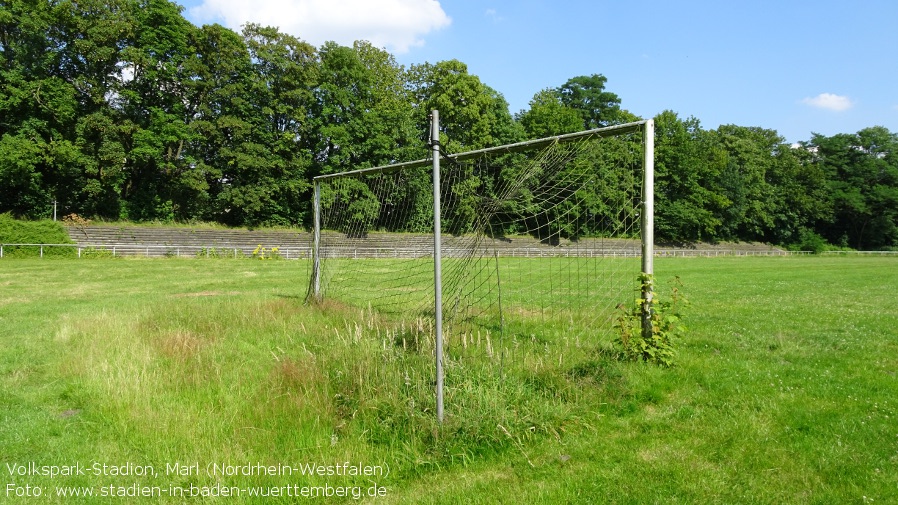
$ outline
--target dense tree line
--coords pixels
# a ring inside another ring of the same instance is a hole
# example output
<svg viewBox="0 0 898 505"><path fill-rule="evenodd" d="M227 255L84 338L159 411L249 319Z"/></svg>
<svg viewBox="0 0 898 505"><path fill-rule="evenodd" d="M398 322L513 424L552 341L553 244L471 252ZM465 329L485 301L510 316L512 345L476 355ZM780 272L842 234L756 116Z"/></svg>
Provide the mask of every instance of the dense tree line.
<svg viewBox="0 0 898 505"><path fill-rule="evenodd" d="M231 225L309 225L310 181L315 175L425 158L429 110L440 109L444 151L457 152L635 120L599 74L574 77L558 87L536 92L528 109L512 116L503 97L455 60L402 67L391 54L361 41L348 48L331 42L318 48L276 29L249 24L239 34L216 24L196 27L182 17L180 6L165 0L0 0L0 211L27 218L47 217L55 200L61 212L114 220L215 221ZM759 240L783 244L829 243L863 249L898 247L898 136L879 126L831 137L816 135L796 148L770 129L729 125L706 131L697 120L666 111L656 117L657 237L669 241ZM396 200L423 190L424 180L397 189ZM359 205L373 204L359 187Z"/></svg>

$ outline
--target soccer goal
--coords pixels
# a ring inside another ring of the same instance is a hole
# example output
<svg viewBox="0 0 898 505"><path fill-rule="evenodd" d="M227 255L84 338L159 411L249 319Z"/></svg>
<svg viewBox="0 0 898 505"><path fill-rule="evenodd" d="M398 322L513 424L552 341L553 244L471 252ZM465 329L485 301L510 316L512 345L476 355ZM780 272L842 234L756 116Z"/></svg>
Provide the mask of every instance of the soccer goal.
<svg viewBox="0 0 898 505"><path fill-rule="evenodd" d="M653 154L653 124L650 120L462 153L445 153L440 149L438 112L432 112L431 159L317 177L314 181L314 246L309 298L318 301L328 300L365 312L394 333L393 343L432 353L436 360L437 416L442 419L442 367L445 360L478 359L493 363L498 369L520 360L547 359L562 361L611 344L614 319L641 294L640 274L652 274Z"/></svg>

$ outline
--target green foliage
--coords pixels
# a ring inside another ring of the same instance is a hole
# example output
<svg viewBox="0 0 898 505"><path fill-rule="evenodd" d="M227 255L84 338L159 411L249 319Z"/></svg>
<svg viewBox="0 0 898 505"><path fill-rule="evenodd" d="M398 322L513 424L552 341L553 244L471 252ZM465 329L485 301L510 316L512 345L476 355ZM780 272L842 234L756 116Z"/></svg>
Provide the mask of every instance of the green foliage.
<svg viewBox="0 0 898 505"><path fill-rule="evenodd" d="M816 134L807 147L816 151L813 161L826 176L826 184L832 203L832 217L820 227L821 234L833 244L849 246L859 250L884 248L898 244L898 136L882 127L874 127L862 130L856 134L839 134L828 138Z"/></svg>
<svg viewBox="0 0 898 505"><path fill-rule="evenodd" d="M95 0L44 2L7 0L0 7L0 211L31 219L47 218L54 200L62 214L76 213L92 218L174 222L211 221L234 226L311 225L311 176L426 158L429 111L439 109L443 151L454 153L637 120L621 106L621 97L605 88L609 80L599 72L570 78L562 85L536 92L527 109L511 116L505 98L456 59L402 67L390 53L359 40L349 48L330 42L318 48L275 28L249 24L239 33L219 25L195 26L182 16L183 8L168 0ZM793 246L807 229L834 245L863 249L898 248L898 139L884 127L869 127L854 134L818 135L794 148L773 130L732 125L704 131L696 118L681 119L665 110L656 119L656 236L659 241L681 242L733 240L769 242ZM428 228L427 176L420 172L379 200L368 199L352 211L360 217L379 208L403 204L416 210L404 223L374 223L374 227L418 231ZM465 203L459 222L471 221L474 189L486 195L507 174L496 173L458 183L454 193ZM613 201L614 184L588 191L604 191L564 210L574 216L595 213L594 201ZM583 230L563 230L569 236L581 235Z"/></svg>
<svg viewBox="0 0 898 505"><path fill-rule="evenodd" d="M28 221L15 219L10 213L0 214L0 243L22 243L45 244L72 243L70 239L63 229L58 223L51 221Z"/></svg>
<svg viewBox="0 0 898 505"><path fill-rule="evenodd" d="M81 251L81 258L86 259L110 259L115 258L113 251L104 247L87 247Z"/></svg>
<svg viewBox="0 0 898 505"><path fill-rule="evenodd" d="M408 72L408 80L417 113L417 130L422 133L429 130L428 112L435 109L440 111L441 142L446 153L454 153L500 145L520 140L518 130L512 126L513 119L508 110L508 105L502 96L485 84L475 75L469 74L467 65L457 60L451 60L431 64L413 65Z"/></svg>
<svg viewBox="0 0 898 505"><path fill-rule="evenodd" d="M724 152L701 127L699 121L692 117L682 120L673 111L664 111L655 118L656 136L655 157L655 186L657 206L655 220L656 232L662 240L677 242L713 241L719 239L723 216L722 211L732 203L719 191L717 184L725 158Z"/></svg>
<svg viewBox="0 0 898 505"><path fill-rule="evenodd" d="M4 134L0 140L0 199L3 203L0 211L13 212L19 215L33 215L51 199L42 183L41 164L41 147L23 136Z"/></svg>
<svg viewBox="0 0 898 505"><path fill-rule="evenodd" d="M252 258L262 260L281 259L280 251L278 247L266 248L260 244L252 251Z"/></svg>
<svg viewBox="0 0 898 505"><path fill-rule="evenodd" d="M215 259L233 259L244 258L245 254L241 251L234 248L220 247L202 247L196 254L196 258Z"/></svg>
<svg viewBox="0 0 898 505"><path fill-rule="evenodd" d="M677 342L685 335L687 329L683 322L683 311L689 305L681 290L682 284L679 277L675 277L671 285L669 296L663 299L655 291L654 277L643 273L640 278L642 298L636 299L631 308L621 307L622 311L615 322L618 333L615 341L624 359L658 364L667 367L673 366L675 362Z"/></svg>
<svg viewBox="0 0 898 505"><path fill-rule="evenodd" d="M798 235L799 240L792 249L802 251L809 251L815 254L818 254L828 249L828 245L825 239L818 234L810 230L802 230Z"/></svg>
<svg viewBox="0 0 898 505"><path fill-rule="evenodd" d="M14 219L10 213L0 214L0 244L74 244L60 223L49 220L35 221L26 221ZM3 251L4 257L37 257L40 253L40 248L32 246L13 247L5 246ZM48 257L73 257L76 253L75 248L49 247L43 249L43 256Z"/></svg>
<svg viewBox="0 0 898 505"><path fill-rule="evenodd" d="M563 104L556 90L546 89L536 94L530 102L530 109L519 114L517 118L524 130L528 138L535 139L579 131L583 129L583 119L578 111Z"/></svg>
<svg viewBox="0 0 898 505"><path fill-rule="evenodd" d="M563 104L578 112L582 120L583 129L589 129L607 126L621 122L620 99L616 94L605 90L607 78L600 74L593 74L589 76L579 76L570 79L556 91Z"/></svg>

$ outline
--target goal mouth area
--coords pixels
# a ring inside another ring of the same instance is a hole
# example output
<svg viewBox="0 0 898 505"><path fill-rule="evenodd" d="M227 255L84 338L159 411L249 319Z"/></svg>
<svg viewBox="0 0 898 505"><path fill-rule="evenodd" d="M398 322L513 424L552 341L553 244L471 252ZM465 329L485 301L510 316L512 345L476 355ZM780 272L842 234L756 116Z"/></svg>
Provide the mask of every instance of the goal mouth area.
<svg viewBox="0 0 898 505"><path fill-rule="evenodd" d="M434 147L434 154L442 160L439 199L431 195L433 180L424 169L434 164L433 158L315 177L315 269L309 291L311 297L334 296L354 305L398 317L404 310L412 318L426 312L433 303L434 219L431 209L440 201L440 255L447 265L441 276L446 323L484 320L471 314L501 313L491 306L498 304L499 291L505 291L508 316L539 313L548 326L560 328L559 320L587 319L591 324L567 325L567 332L595 333L596 326L608 327L614 307L634 300L640 271L637 259L643 255L642 233L645 196L645 133L651 121L641 121L448 155ZM528 304L514 283L559 291L567 300L558 301L558 307ZM534 280L522 282L500 272L507 266L532 264ZM540 279L539 257L552 273ZM602 283L614 286L614 294L601 287ZM588 318L573 317L578 311L590 314ZM582 301L599 296L591 305Z"/></svg>
<svg viewBox="0 0 898 505"><path fill-rule="evenodd" d="M651 300L651 290L638 280L652 274L654 122L649 120L448 155L440 149L439 111L431 112L430 159L319 176L314 179L314 243L309 298L320 302L324 294L370 314L369 331L387 346L408 350L411 341L415 356L432 355L435 361L436 419L443 421L444 352L448 352L447 363L467 362L472 366L498 367L502 376L506 355L518 363L590 359L590 354L608 349L617 316L636 299ZM358 248L349 259L345 253L355 245L376 251L380 231L399 233L403 253L389 259L358 255ZM540 254L533 258L516 259L503 244L512 236L529 237ZM627 255L604 245L604 241L629 245ZM643 330L651 330L650 311L644 311Z"/></svg>

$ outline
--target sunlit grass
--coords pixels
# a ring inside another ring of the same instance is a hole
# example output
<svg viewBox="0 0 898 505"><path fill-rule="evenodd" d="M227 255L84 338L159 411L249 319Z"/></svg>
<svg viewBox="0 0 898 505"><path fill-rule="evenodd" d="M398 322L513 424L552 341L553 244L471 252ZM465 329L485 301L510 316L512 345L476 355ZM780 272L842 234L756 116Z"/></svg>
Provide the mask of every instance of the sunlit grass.
<svg viewBox="0 0 898 505"><path fill-rule="evenodd" d="M12 477L4 470L0 494L11 481L43 486L49 495L55 485L124 485L136 480L153 485L313 485L370 486L372 479L389 490L381 501L400 503L860 503L887 503L898 499L898 321L893 292L898 282L898 262L888 258L659 259L655 265L660 284L678 274L690 303L687 338L679 344L678 365L671 369L614 361L589 340L548 346L528 328L507 335L502 343L484 333L453 343L446 362L446 422L441 428L434 422L432 344L416 323L398 325L388 317L328 300L323 306L305 306L308 265L301 261L133 260L15 260L0 262L0 457L7 464L150 464L160 468L179 461L281 464L353 462L391 467L384 477L164 476L151 480L116 476ZM505 317L530 315L524 301L518 306L509 294ZM245 497L210 500L231 503L253 501ZM263 501L295 502L284 496Z"/></svg>

